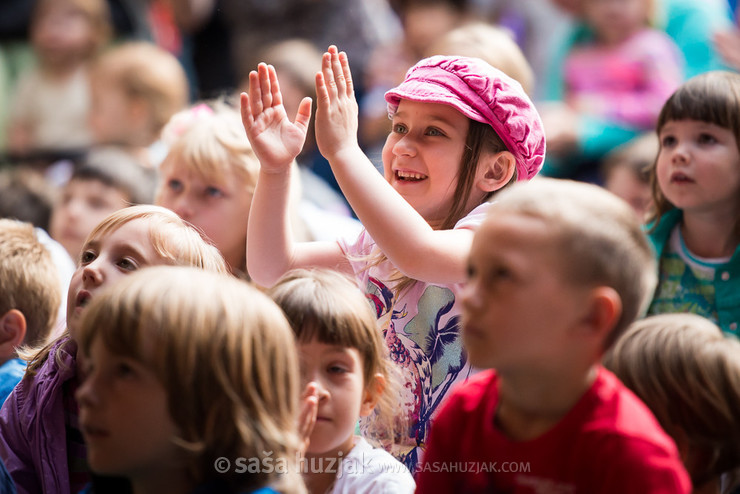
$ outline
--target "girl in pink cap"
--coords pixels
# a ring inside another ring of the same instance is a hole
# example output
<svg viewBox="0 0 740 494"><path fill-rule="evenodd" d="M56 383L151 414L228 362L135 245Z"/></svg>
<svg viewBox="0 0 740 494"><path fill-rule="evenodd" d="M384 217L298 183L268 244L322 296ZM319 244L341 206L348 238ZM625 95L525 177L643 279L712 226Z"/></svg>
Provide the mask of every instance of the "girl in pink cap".
<svg viewBox="0 0 740 494"><path fill-rule="evenodd" d="M374 306L392 360L401 368L405 379L404 393L399 396L399 407L411 426L395 441L392 452L413 471L422 451L435 411L453 385L466 379L472 373L459 337L460 323L457 295L465 278L467 258L475 228L482 222L495 192L515 181L531 179L540 169L544 157L545 143L541 120L519 83L477 58L435 56L421 61L409 70L403 83L385 95L393 125L383 150L383 176L379 173L357 144L358 110L347 57L333 46L323 55L321 71L316 75L317 104L316 137L319 149L330 164L341 189L365 228L355 242L297 243L291 237L288 214L291 162L303 147L311 112L310 97L303 100L293 121L286 115L274 67L262 63L250 76L249 94L241 94L242 119L250 142L261 163L248 224L247 265L254 282L271 287L287 270L300 267L329 267L353 275Z"/></svg>

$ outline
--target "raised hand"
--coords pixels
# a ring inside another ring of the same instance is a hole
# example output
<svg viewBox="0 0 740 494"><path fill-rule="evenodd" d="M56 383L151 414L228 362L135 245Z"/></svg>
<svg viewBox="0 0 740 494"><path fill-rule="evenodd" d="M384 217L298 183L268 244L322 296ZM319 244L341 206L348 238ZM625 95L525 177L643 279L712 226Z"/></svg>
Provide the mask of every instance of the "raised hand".
<svg viewBox="0 0 740 494"><path fill-rule="evenodd" d="M241 93L241 111L242 121L248 138L264 172L278 172L287 169L303 148L311 113L311 98L304 98L301 102L294 122L290 121L284 108L276 72L273 66L260 63L257 71L251 71L249 75L249 94Z"/></svg>
<svg viewBox="0 0 740 494"><path fill-rule="evenodd" d="M316 138L318 147L323 156L332 162L333 157L345 149L358 147L357 135L358 127L358 106L355 98L353 85L347 55L343 52L339 53L333 44L323 56L321 72L317 73L316 78L317 105L316 128Z"/></svg>

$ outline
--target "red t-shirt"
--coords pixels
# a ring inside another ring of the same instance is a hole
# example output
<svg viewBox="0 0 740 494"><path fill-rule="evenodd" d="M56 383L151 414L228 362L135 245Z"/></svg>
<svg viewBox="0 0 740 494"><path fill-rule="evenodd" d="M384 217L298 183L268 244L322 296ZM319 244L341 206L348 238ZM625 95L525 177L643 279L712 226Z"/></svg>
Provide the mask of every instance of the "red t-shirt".
<svg viewBox="0 0 740 494"><path fill-rule="evenodd" d="M691 483L671 438L665 434L648 408L609 371L601 367L594 384L559 423L537 438L526 441L512 441L493 424L498 402L498 380L494 371L485 371L475 376L451 394L433 423L425 454L417 470L417 493L515 493L519 494L674 493L691 493Z"/></svg>

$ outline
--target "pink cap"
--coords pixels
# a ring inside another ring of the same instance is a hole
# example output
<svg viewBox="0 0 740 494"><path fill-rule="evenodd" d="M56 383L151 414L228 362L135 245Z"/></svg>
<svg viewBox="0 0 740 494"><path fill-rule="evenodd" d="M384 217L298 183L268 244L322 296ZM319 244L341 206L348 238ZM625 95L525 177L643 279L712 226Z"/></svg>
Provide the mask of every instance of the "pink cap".
<svg viewBox="0 0 740 494"><path fill-rule="evenodd" d="M389 113L394 114L401 99L450 105L473 120L491 125L508 149L516 158L518 180L529 180L538 173L544 161L545 151L545 137L542 121L532 102L517 81L480 59L455 56L433 56L420 61L407 72L405 79L399 86L385 93Z"/></svg>

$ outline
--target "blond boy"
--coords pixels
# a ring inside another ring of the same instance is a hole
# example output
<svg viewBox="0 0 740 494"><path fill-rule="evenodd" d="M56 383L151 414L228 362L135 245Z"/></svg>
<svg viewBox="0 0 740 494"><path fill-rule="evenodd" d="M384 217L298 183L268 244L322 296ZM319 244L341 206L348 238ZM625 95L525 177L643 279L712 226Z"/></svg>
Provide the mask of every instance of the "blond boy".
<svg viewBox="0 0 740 494"><path fill-rule="evenodd" d="M600 363L604 352L645 307L656 283L651 251L633 211L624 202L593 185L547 179L540 179L501 193L490 215L477 232L469 256L468 281L463 294L463 342L473 366L492 369L481 372L452 394L434 422L424 461L419 468L417 492L595 493L690 493L691 485L672 440L661 429L651 412Z"/></svg>
<svg viewBox="0 0 740 494"><path fill-rule="evenodd" d="M61 291L57 269L48 250L37 238L34 228L31 224L9 219L0 219L0 403L2 403L22 377L25 370L25 363L17 357L17 348L21 346L34 347L43 344L47 338L55 322L61 299Z"/></svg>

